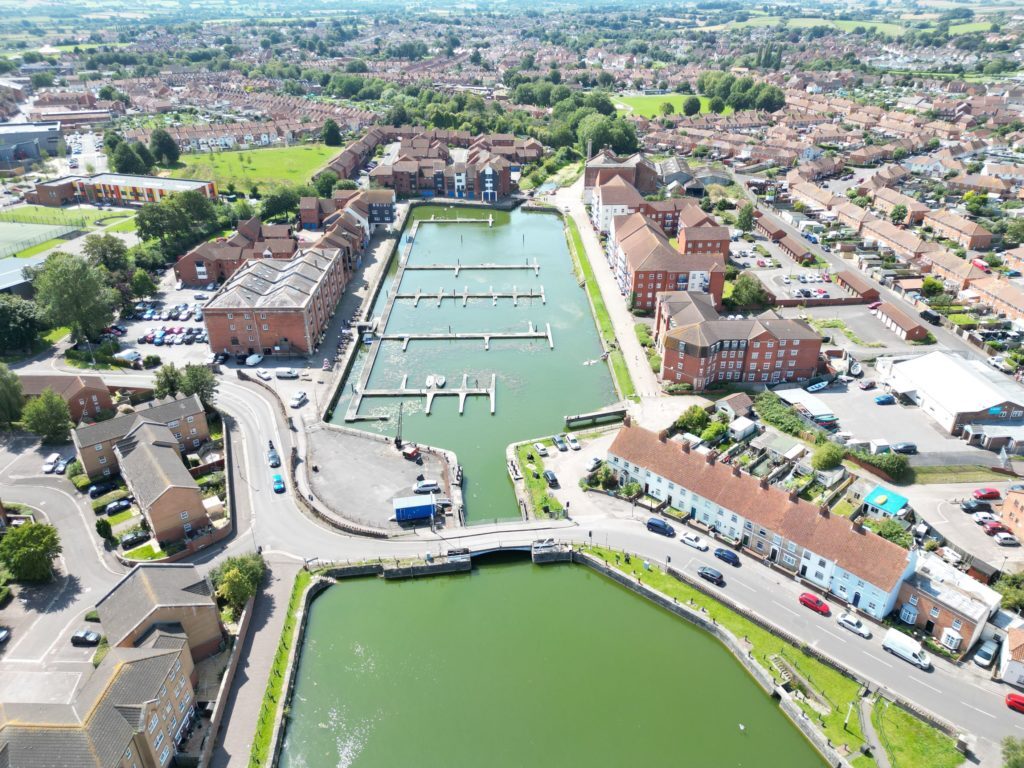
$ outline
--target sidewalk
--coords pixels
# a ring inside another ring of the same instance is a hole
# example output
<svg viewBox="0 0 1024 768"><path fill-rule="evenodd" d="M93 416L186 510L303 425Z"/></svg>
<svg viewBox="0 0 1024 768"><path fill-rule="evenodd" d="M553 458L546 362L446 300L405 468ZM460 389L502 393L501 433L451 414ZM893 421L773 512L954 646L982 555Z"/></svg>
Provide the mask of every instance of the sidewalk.
<svg viewBox="0 0 1024 768"><path fill-rule="evenodd" d="M582 199L583 181L582 176L574 185L559 189L551 198L562 209L568 209L578 228L600 290L605 301L614 330L638 395L643 398L662 396L662 390L656 375L651 369L645 352L636 336L634 327L637 320L629 311L611 270L600 242L587 215Z"/></svg>
<svg viewBox="0 0 1024 768"><path fill-rule="evenodd" d="M255 602L254 612L235 676L229 694L222 727L211 760L211 768L224 768L248 764L250 751L257 724L267 682L284 624L293 583L300 566L295 560L270 556L267 560L268 570L267 586Z"/></svg>

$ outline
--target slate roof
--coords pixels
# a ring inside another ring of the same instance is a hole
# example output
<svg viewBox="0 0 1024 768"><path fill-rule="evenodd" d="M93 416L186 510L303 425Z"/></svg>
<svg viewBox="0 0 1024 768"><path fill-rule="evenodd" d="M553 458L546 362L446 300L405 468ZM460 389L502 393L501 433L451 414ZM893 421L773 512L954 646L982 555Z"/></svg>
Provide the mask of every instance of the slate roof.
<svg viewBox="0 0 1024 768"><path fill-rule="evenodd" d="M289 261L278 259L266 259L248 262L232 275L208 304L205 310L220 309L293 309L305 307L315 294L317 287L328 273L330 266L340 254L338 250L312 249L301 252Z"/></svg>
<svg viewBox="0 0 1024 768"><path fill-rule="evenodd" d="M163 606L215 606L211 585L192 564L143 564L137 566L96 603L96 608L102 625L112 645L116 645L141 624L157 608Z"/></svg>
<svg viewBox="0 0 1024 768"><path fill-rule="evenodd" d="M617 433L608 453L657 474L764 528L768 529L833 562L867 582L888 592L898 585L906 568L908 553L900 547L864 529L855 530L846 518L821 514L818 508L801 499L791 500L788 493L774 486L761 487L759 479L741 472L737 477L731 467L717 462L711 463L700 453L685 450L679 442L660 439L659 434L628 423Z"/></svg>
<svg viewBox="0 0 1024 768"><path fill-rule="evenodd" d="M202 404L197 395L185 396L180 394L178 397L155 401L151 404L140 404L135 412L93 424L82 426L73 431L73 436L76 446L89 446L124 437L130 430L141 415L148 421L166 424L174 420L183 420L189 416L201 415L204 410Z"/></svg>
<svg viewBox="0 0 1024 768"><path fill-rule="evenodd" d="M171 487L198 489L197 484L183 464L178 441L165 425L140 417L126 436L116 443L115 448L123 473L127 478L138 503L145 511Z"/></svg>

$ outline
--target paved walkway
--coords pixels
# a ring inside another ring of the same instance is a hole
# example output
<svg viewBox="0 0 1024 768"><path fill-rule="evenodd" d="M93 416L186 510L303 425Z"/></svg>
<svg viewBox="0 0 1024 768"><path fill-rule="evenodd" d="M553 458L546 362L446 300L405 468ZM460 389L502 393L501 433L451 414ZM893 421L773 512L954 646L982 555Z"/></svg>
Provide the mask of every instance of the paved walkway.
<svg viewBox="0 0 1024 768"><path fill-rule="evenodd" d="M625 357L637 393L642 397L657 397L663 394L656 375L651 369L645 353L636 336L634 328L637 321L629 311L605 256L604 251L590 221L582 201L583 181L582 176L574 185L560 189L550 197L563 210L568 209L578 228L600 290L608 310L617 339Z"/></svg>
<svg viewBox="0 0 1024 768"><path fill-rule="evenodd" d="M892 768L887 752L883 747L871 719L872 703L871 697L862 697L859 701L860 719L864 736L871 749L872 756L879 768ZM879 705L883 701L879 698Z"/></svg>
<svg viewBox="0 0 1024 768"><path fill-rule="evenodd" d="M286 617L288 603L295 577L301 565L295 559L267 553L268 570L266 587L256 601L253 615L238 667L230 690L222 727L211 761L212 768L224 768L247 764L268 678Z"/></svg>

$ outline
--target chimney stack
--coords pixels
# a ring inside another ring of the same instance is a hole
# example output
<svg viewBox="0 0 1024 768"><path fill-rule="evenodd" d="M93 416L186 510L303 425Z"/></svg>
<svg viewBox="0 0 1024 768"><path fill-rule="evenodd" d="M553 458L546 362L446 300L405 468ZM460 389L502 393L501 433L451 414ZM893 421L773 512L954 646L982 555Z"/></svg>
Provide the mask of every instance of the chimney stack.
<svg viewBox="0 0 1024 768"><path fill-rule="evenodd" d="M795 503L799 495L799 491L794 488L789 491L789 500Z"/></svg>
<svg viewBox="0 0 1024 768"><path fill-rule="evenodd" d="M733 476L738 477L739 477L741 473L740 468L738 464L733 464L732 467L732 472Z"/></svg>
<svg viewBox="0 0 1024 768"><path fill-rule="evenodd" d="M819 508L819 513L823 518L828 518L830 513L827 505L823 503Z"/></svg>
<svg viewBox="0 0 1024 768"><path fill-rule="evenodd" d="M658 434L658 438L660 442L665 443L668 437L668 430L661 430Z"/></svg>
<svg viewBox="0 0 1024 768"><path fill-rule="evenodd" d="M630 416L627 412L623 419L623 426L628 428L632 426L632 421Z"/></svg>
<svg viewBox="0 0 1024 768"><path fill-rule="evenodd" d="M767 490L769 485L767 476L762 476L759 482L760 488Z"/></svg>
<svg viewBox="0 0 1024 768"><path fill-rule="evenodd" d="M683 440L681 444L683 452L687 454L690 452L690 445L689 441L685 440Z"/></svg>
<svg viewBox="0 0 1024 768"><path fill-rule="evenodd" d="M706 455L706 461L709 465L713 465L716 463L717 455L717 451L711 450Z"/></svg>

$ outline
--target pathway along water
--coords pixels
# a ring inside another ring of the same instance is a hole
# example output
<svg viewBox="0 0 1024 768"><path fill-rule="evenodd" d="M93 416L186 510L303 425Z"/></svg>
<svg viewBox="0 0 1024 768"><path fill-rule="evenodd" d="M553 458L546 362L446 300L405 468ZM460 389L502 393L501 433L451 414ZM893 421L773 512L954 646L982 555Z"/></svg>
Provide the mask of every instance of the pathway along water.
<svg viewBox="0 0 1024 768"><path fill-rule="evenodd" d="M487 386L496 374L496 412L492 416L488 397L468 397L460 417L458 397L436 398L427 417L423 397L364 397L358 414L387 414L388 421L353 422L351 426L395 435L400 401L403 409L403 439L455 450L464 471L464 493L467 521L473 523L520 517L505 466L505 449L508 443L564 431L563 416L597 409L617 400L607 366L583 364L600 356L602 349L585 294L574 275L561 220L556 215L518 211L495 215L495 223L421 223L409 256L409 265L540 264L539 269L462 269L456 278L454 270L405 270L398 292L413 297L419 290L425 298L397 298L386 328L377 331L398 338L401 334L515 332L551 328L552 350L546 337L525 339L491 339L486 350L484 340L410 340L404 352L401 338L383 341L366 386L376 390L399 388L406 375L408 388L423 388L427 375L442 374L451 388L468 375L468 386ZM334 410L333 422L342 424L352 395L352 382L358 381L368 355L362 351L344 383ZM396 256L373 309L373 317L379 316L394 285L398 265ZM498 292L517 295L517 304L512 298L436 300L441 289L447 294ZM414 208L420 221L448 209ZM409 237L407 229L395 254L403 254Z"/></svg>
<svg viewBox="0 0 1024 768"><path fill-rule="evenodd" d="M420 765L473 766L749 766L784 765L788 768L822 768L824 761L728 651L708 635L584 567L492 563L464 575L391 582L380 579L341 581L316 599L311 610L281 763L282 768L369 768Z"/></svg>

